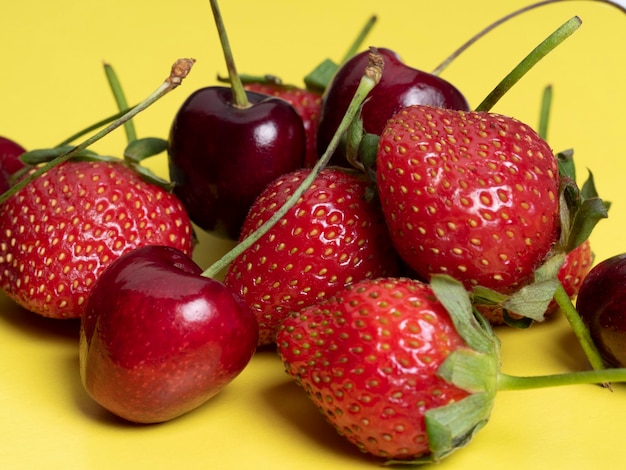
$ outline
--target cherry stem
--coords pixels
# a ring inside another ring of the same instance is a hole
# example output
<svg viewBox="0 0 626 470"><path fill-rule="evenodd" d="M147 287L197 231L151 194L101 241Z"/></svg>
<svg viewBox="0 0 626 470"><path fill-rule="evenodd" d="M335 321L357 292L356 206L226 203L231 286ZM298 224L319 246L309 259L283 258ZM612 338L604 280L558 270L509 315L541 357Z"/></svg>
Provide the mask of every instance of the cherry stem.
<svg viewBox="0 0 626 470"><path fill-rule="evenodd" d="M476 111L488 111L503 97L506 92L524 76L527 72L551 51L574 33L579 28L582 23L581 19L575 16L562 25L545 39L534 49L510 72L504 78L476 108Z"/></svg>
<svg viewBox="0 0 626 470"><path fill-rule="evenodd" d="M105 74L114 98L119 111L128 109L128 104L125 95L118 77L113 67L107 63L103 63ZM134 123L130 120L125 123L124 126L127 138L127 142L130 143L137 139Z"/></svg>
<svg viewBox="0 0 626 470"><path fill-rule="evenodd" d="M596 346L591 337L589 330L582 320L579 314L573 304L571 299L560 282L554 294L554 299L570 324L590 364L594 370L604 369L604 362Z"/></svg>
<svg viewBox="0 0 626 470"><path fill-rule="evenodd" d="M93 131L122 117L132 109L138 105L132 106L134 107L124 109L85 128L77 132L56 145L56 147L62 147Z"/></svg>
<svg viewBox="0 0 626 470"><path fill-rule="evenodd" d="M488 26L472 37L457 49L432 71L432 74L439 75L454 60L472 45L488 33L500 25L517 16L534 9L540 7L550 4L565 1L572 1L570 0L544 0L521 8L501 18ZM604 3L615 7L624 13L626 13L626 7L623 6L616 2L605 0L590 0L599 3Z"/></svg>
<svg viewBox="0 0 626 470"><path fill-rule="evenodd" d="M170 74L162 84L143 101L116 120L108 126L76 146L35 170L22 179L0 196L0 204L34 180L51 169L67 161L109 133L122 125L147 108L166 94L179 86L190 71L195 61L194 59L178 59L171 68Z"/></svg>
<svg viewBox="0 0 626 470"><path fill-rule="evenodd" d="M513 376L499 372L497 378L497 391L525 390L570 385L596 384L611 388L606 385L613 382L621 383L626 382L626 368L608 368L610 369L583 371L537 376Z"/></svg>
<svg viewBox="0 0 626 470"><path fill-rule="evenodd" d="M210 2L214 18L226 63L227 68L234 100L234 106L241 108L246 108L250 106L244 87L236 68L232 51L223 20L218 4L217 0L211 0Z"/></svg>
<svg viewBox="0 0 626 470"><path fill-rule="evenodd" d="M359 112L364 101L370 92L380 80L383 67L383 59L375 49L371 49L369 62L346 112L326 150L300 185L280 208L263 224L251 234L240 242L201 274L205 277L215 277L235 259L265 235L298 201L328 163L339 144L343 135L348 129Z"/></svg>

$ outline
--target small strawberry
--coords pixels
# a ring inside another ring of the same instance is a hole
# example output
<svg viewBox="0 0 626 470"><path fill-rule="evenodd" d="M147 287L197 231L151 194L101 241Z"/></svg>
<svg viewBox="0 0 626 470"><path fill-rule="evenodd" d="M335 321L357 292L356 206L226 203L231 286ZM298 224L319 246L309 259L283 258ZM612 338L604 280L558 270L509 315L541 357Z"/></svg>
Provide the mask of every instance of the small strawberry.
<svg viewBox="0 0 626 470"><path fill-rule="evenodd" d="M157 185L145 181L131 168L121 163L97 161L70 161L51 169L14 194L0 206L0 285L7 295L25 308L46 317L63 318L80 317L92 285L106 266L123 254L143 245L170 245L189 255L192 250L192 227L183 206L173 195Z"/></svg>
<svg viewBox="0 0 626 470"><path fill-rule="evenodd" d="M252 91L280 98L290 103L295 109L302 119L304 125L306 137L306 147L305 166L311 167L317 162L318 156L316 147L317 137L317 132L319 124L322 102L322 94L302 88L278 83L267 82L263 83L259 82L250 82L245 85L246 89Z"/></svg>
<svg viewBox="0 0 626 470"><path fill-rule="evenodd" d="M469 441L474 433L488 420L496 390L495 379L498 372L498 343L487 325L478 325L469 316L461 321L455 321L427 284L406 278L384 278L356 283L337 293L335 297L292 314L284 320L277 337L278 350L287 371L307 393L309 397L338 432L363 451L387 459L413 461L417 459L438 460ZM460 377L451 372L456 370L457 356L462 356L466 382L457 381ZM471 316L471 307L466 296L464 313ZM464 336L468 329L472 335Z"/></svg>
<svg viewBox="0 0 626 470"><path fill-rule="evenodd" d="M377 157L378 187L383 209L394 244L400 255L419 276L427 279L433 273L443 273L459 279L468 289L479 285L506 295L532 281L535 270L543 263L559 236L559 175L556 158L547 143L528 126L512 118L491 113L458 111L422 106L410 106L397 114L389 121L381 137Z"/></svg>
<svg viewBox="0 0 626 470"><path fill-rule="evenodd" d="M365 199L369 182L359 174L335 168L325 168L292 209L261 239L230 264L223 281L235 290L255 312L260 325L259 345L272 343L280 321L292 310L296 310L329 296L349 284L363 279L395 274L398 269L397 258L389 239L388 232L378 205ZM244 223L241 238L245 238L270 218L310 173L304 168L281 177L267 187L253 205Z"/></svg>

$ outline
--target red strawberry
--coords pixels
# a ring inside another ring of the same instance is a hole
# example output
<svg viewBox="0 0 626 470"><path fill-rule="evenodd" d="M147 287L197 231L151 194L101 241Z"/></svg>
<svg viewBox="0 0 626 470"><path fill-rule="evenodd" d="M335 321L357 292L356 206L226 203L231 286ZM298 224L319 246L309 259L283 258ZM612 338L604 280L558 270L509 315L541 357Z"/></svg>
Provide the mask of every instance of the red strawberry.
<svg viewBox="0 0 626 470"><path fill-rule="evenodd" d="M305 165L311 167L317 162L318 156L316 148L317 132L320 118L322 98L321 94L309 90L287 85L275 83L258 83L252 82L245 85L245 88L251 91L281 98L290 103L301 117L304 125L306 136L306 150Z"/></svg>
<svg viewBox="0 0 626 470"><path fill-rule="evenodd" d="M92 285L104 268L121 255L135 248L146 245L167 245L175 247L189 255L192 250L192 229L184 208L174 196L158 186L144 181L136 172L121 163L84 161L72 161L53 168L10 197L0 208L0 285L7 295L25 308L44 316L58 318L75 318L81 315Z"/></svg>
<svg viewBox="0 0 626 470"><path fill-rule="evenodd" d="M427 279L433 273L443 273L459 279L468 289L478 285L507 294L532 281L533 273L543 262L559 236L559 177L556 159L547 143L526 125L512 118L491 113L457 111L423 106L411 106L396 114L388 123L381 137L377 159L378 187L383 209L396 249L417 275Z"/></svg>
<svg viewBox="0 0 626 470"><path fill-rule="evenodd" d="M565 260L558 272L557 277L564 289L572 300L576 297L584 279L590 270L593 262L593 254L591 250L589 241L588 239L566 255ZM485 305L478 303L475 306L480 313L493 325L501 325L507 323L503 308L499 305ZM551 300L542 316L546 318L559 310L559 306L555 300ZM508 311L510 319L515 321L520 320L522 316Z"/></svg>
<svg viewBox="0 0 626 470"><path fill-rule="evenodd" d="M364 199L369 183L360 174L326 167L296 205L265 236L236 259L229 267L223 281L235 290L255 312L260 325L259 345L272 343L280 321L292 310L296 310L329 296L349 284L363 279L395 274L399 268L379 206ZM281 177L267 187L253 205L244 223L241 238L246 237L271 217L308 175L310 171L303 169Z"/></svg>
<svg viewBox="0 0 626 470"><path fill-rule="evenodd" d="M406 278L391 278L358 282L337 293L336 297L294 313L285 319L277 337L278 350L288 373L303 387L309 397L338 432L365 452L388 459L411 460L431 455L430 459L437 460L468 442L471 437L488 419L495 393L495 378L498 368L496 340L482 337L480 341L488 349L479 352L458 332L468 327L469 321L453 322L447 310L435 297L429 285ZM466 354L470 361L481 356L485 360L478 370L463 369L478 381L472 386L455 384L442 369L453 363L451 355ZM460 427L440 442L438 413L445 411L445 416L455 418ZM478 406L468 405L481 417L474 421L465 414L468 404L466 398Z"/></svg>

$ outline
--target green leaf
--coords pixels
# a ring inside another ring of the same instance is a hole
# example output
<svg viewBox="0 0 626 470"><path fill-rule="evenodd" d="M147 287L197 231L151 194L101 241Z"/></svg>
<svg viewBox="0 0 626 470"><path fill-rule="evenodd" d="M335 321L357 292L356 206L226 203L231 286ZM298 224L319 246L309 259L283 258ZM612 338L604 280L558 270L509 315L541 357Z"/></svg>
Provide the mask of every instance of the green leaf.
<svg viewBox="0 0 626 470"><path fill-rule="evenodd" d="M576 182L576 170L573 158L574 153L573 149L569 149L560 152L555 155L558 163L559 173L562 177L567 177Z"/></svg>
<svg viewBox="0 0 626 470"><path fill-rule="evenodd" d="M68 153L74 149L74 146L68 145L46 149L38 149L27 151L20 156L20 160L27 165L36 165L49 162L60 156ZM73 158L80 157L91 157L97 155L93 150L85 149L76 153L75 153Z"/></svg>
<svg viewBox="0 0 626 470"><path fill-rule="evenodd" d="M609 204L599 198L591 198L583 200L581 205L575 214L571 226L571 232L565 248L569 252L578 246L588 238L599 221L608 217Z"/></svg>
<svg viewBox="0 0 626 470"><path fill-rule="evenodd" d="M541 105L539 122L538 127L538 134L545 140L547 140L548 128L552 102L552 86L549 85L544 88L544 91L542 97Z"/></svg>
<svg viewBox="0 0 626 470"><path fill-rule="evenodd" d="M483 322L479 321L474 312L469 294L460 282L447 275L435 274L431 276L430 285L437 298L447 310L459 335L463 338L468 346L476 351L491 354L495 354L499 346L498 341L490 327Z"/></svg>
<svg viewBox="0 0 626 470"><path fill-rule="evenodd" d="M304 77L304 82L307 89L316 92L323 93L335 74L339 67L336 63L329 59L326 59L317 66L314 70Z"/></svg>
<svg viewBox="0 0 626 470"><path fill-rule="evenodd" d="M465 446L471 441L476 433L486 425L489 420L493 406L495 393L494 394L480 393L470 395L460 401L441 407L428 410L425 414L425 419L429 445L433 462L439 461L446 457L456 450Z"/></svg>
<svg viewBox="0 0 626 470"><path fill-rule="evenodd" d="M124 152L124 158L128 161L135 163L140 162L145 159L164 152L167 148L168 142L164 139L152 137L146 137L148 138L137 139L129 143Z"/></svg>
<svg viewBox="0 0 626 470"><path fill-rule="evenodd" d="M543 281L535 282L523 287L510 296L501 306L511 312L536 321L543 321L545 313L554 296L555 292L560 282L556 279L549 279Z"/></svg>
<svg viewBox="0 0 626 470"><path fill-rule="evenodd" d="M167 191L173 191L174 183L168 181L158 176L149 169L137 164L130 164L131 168L139 174L143 179L149 183L158 185Z"/></svg>

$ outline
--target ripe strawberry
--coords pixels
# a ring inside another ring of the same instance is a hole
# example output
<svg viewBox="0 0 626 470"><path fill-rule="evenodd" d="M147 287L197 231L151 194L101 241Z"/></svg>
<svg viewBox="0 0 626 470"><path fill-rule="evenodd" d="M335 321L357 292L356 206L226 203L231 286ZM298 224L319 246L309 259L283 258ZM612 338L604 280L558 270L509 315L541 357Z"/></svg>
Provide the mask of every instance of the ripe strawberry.
<svg viewBox="0 0 626 470"><path fill-rule="evenodd" d="M255 312L260 326L259 345L272 343L281 320L292 310L296 310L329 296L349 284L363 279L395 274L398 269L397 258L390 241L384 221L378 205L365 199L368 182L359 174L335 168L325 168L292 209L262 239L247 250L230 265L224 279L225 283L233 288ZM302 169L279 178L267 187L253 205L244 223L241 238L246 237L271 217L308 175L310 170Z"/></svg>
<svg viewBox="0 0 626 470"><path fill-rule="evenodd" d="M85 161L71 161L53 168L10 197L0 208L0 285L7 295L25 308L46 317L63 318L75 318L81 315L92 285L106 266L123 254L143 245L167 245L175 247L189 255L192 250L192 229L185 210L175 197L160 187L146 182L132 169L120 163Z"/></svg>
<svg viewBox="0 0 626 470"><path fill-rule="evenodd" d="M411 460L431 455L430 459L437 460L468 442L471 437L487 420L495 393L495 378L498 366L494 339L485 337L486 350L478 352L460 332L469 327L469 321L455 322L435 296L430 285L406 278L384 278L356 283L337 293L335 297L292 314L284 320L277 337L278 351L287 371L307 393L309 397L338 432L365 452L388 459ZM480 357L486 360L476 369L467 368L463 371L482 383L462 386L442 372L444 367L453 363L452 356L467 353L474 359ZM455 432L446 436L446 444L440 449L439 420L437 414L444 411L457 420ZM472 410L482 417L474 421L467 416L467 398L478 406Z"/></svg>
<svg viewBox="0 0 626 470"><path fill-rule="evenodd" d="M564 289L572 300L576 297L584 279L592 267L593 257L589 241L588 239L566 255L565 260L558 272L557 277ZM504 314L503 308L498 305L493 306L476 304L475 306L480 313L493 325L501 325L507 323ZM546 318L558 311L559 307L556 301L552 300L543 315ZM511 312L508 312L512 320L518 320L522 317Z"/></svg>
<svg viewBox="0 0 626 470"><path fill-rule="evenodd" d="M281 98L290 103L301 117L304 125L306 136L306 147L305 166L311 167L317 162L318 156L316 148L317 136L317 132L319 124L322 102L322 98L321 94L309 90L287 85L275 83L268 83L252 82L245 85L248 90Z"/></svg>
<svg viewBox="0 0 626 470"><path fill-rule="evenodd" d="M542 264L559 235L559 177L556 159L547 143L526 125L510 117L489 113L458 111L421 106L411 106L396 114L388 123L381 137L377 159L378 187L383 209L396 249L417 275L427 279L433 273L445 273L460 280L468 289L479 285L507 295L532 280L534 270Z"/></svg>

